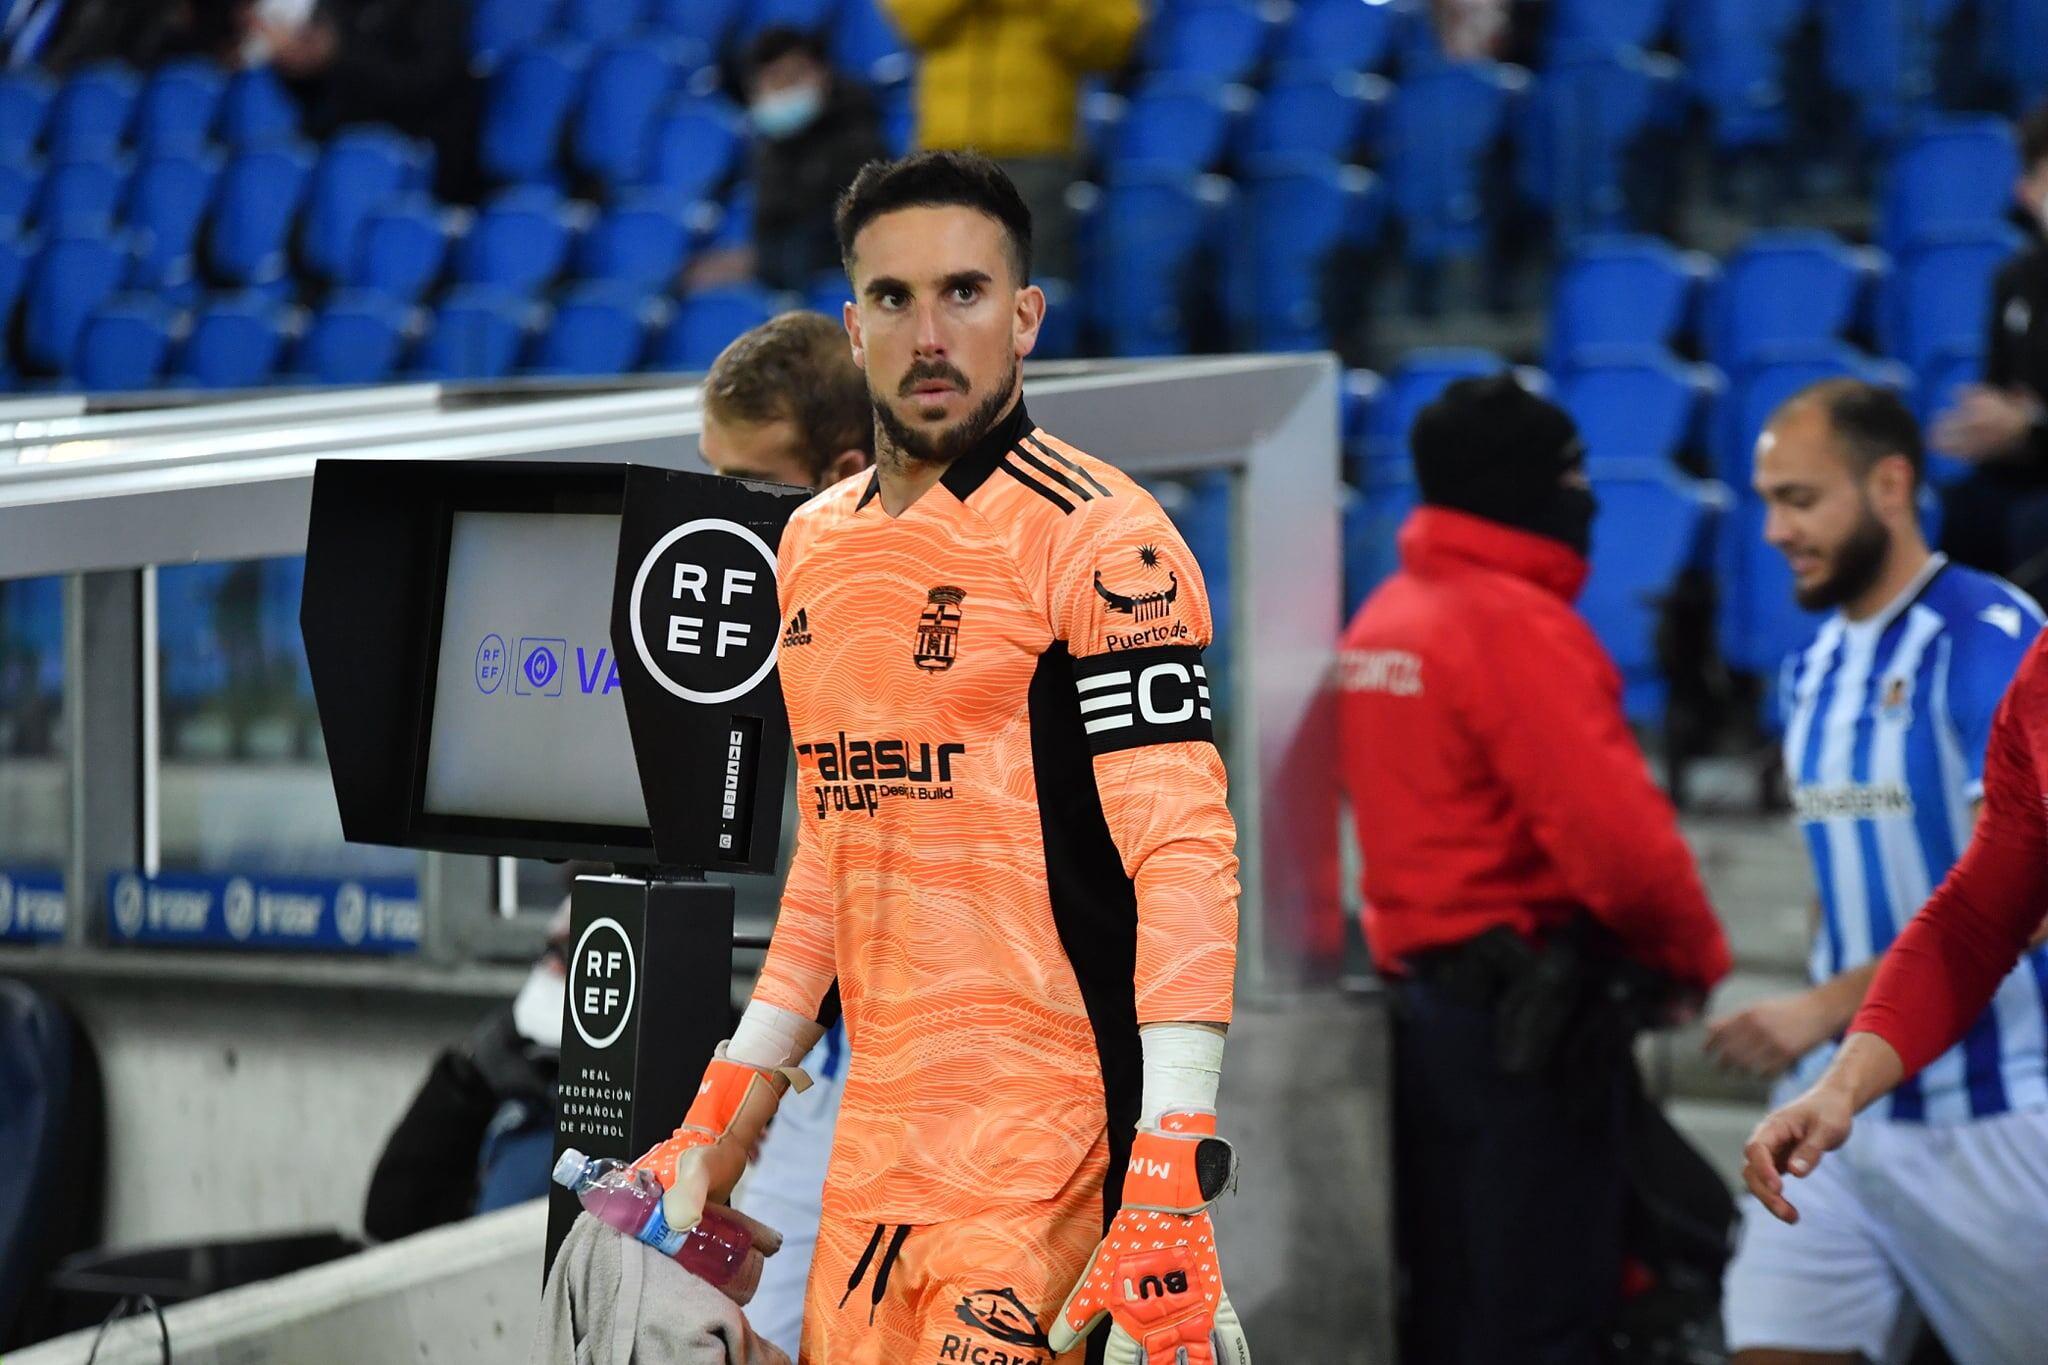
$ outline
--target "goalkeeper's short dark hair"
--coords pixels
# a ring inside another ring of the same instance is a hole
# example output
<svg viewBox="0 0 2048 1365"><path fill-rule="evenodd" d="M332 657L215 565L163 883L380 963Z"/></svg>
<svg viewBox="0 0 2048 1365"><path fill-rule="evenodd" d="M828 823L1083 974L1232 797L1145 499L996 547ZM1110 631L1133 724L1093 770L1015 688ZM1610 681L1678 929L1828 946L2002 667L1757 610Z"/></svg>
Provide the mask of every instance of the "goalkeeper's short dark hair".
<svg viewBox="0 0 2048 1365"><path fill-rule="evenodd" d="M863 167L838 202L835 223L842 260L850 277L853 269L853 244L860 231L878 216L906 208L956 206L977 210L996 220L1004 228L1012 264L1019 285L1030 281L1032 261L1032 219L1030 210L1008 175L991 159L968 151L924 151L893 161L874 160Z"/></svg>

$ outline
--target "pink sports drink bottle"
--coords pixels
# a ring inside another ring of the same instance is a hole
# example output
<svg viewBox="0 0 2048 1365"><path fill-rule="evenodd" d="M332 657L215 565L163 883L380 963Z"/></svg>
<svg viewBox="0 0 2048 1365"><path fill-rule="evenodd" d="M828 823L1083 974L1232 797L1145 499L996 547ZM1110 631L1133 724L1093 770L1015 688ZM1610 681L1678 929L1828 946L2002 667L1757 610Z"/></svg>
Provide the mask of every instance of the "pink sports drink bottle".
<svg viewBox="0 0 2048 1365"><path fill-rule="evenodd" d="M708 1208L695 1228L676 1230L669 1226L663 1208L664 1190L652 1174L613 1158L592 1158L571 1147L557 1160L553 1180L575 1194L584 1209L605 1224L660 1251L712 1286L729 1292L746 1287L733 1284L747 1263L753 1240L748 1229Z"/></svg>

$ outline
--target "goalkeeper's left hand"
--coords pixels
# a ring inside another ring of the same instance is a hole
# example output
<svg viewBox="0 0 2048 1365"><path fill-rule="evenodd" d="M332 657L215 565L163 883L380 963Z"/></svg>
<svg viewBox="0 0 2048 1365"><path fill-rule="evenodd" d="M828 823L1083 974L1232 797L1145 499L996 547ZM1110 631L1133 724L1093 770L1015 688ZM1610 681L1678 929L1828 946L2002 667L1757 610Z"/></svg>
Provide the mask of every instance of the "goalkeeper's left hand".
<svg viewBox="0 0 2048 1365"><path fill-rule="evenodd" d="M1186 1111L1161 1114L1159 1128L1138 1130L1124 1184L1122 1206L1053 1324L1048 1338L1055 1355L1068 1350L1092 1332L1106 1315L1112 1320L1104 1365L1250 1365L1249 1348L1222 1281L1209 1207L1234 1178L1234 1150L1215 1134L1214 1113Z"/></svg>

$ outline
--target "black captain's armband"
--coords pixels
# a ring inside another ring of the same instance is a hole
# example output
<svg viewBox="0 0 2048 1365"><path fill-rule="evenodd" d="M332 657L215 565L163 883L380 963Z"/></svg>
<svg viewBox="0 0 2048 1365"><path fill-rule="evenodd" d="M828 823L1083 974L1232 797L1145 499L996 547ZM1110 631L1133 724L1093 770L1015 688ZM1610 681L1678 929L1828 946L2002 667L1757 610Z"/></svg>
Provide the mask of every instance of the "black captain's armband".
<svg viewBox="0 0 2048 1365"><path fill-rule="evenodd" d="M1161 743L1214 740L1210 681L1198 647L1179 645L1111 652L1072 660L1083 731L1093 753L1101 754Z"/></svg>

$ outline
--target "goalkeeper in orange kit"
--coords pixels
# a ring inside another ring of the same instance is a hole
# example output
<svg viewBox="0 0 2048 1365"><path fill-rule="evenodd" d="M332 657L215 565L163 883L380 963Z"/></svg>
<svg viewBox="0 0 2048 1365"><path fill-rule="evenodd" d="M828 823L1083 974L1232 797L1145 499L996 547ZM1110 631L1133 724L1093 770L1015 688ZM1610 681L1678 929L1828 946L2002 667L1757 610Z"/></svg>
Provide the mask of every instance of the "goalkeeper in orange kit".
<svg viewBox="0 0 2048 1365"><path fill-rule="evenodd" d="M976 155L929 153L867 167L842 201L837 226L854 295L845 323L876 409L878 469L821 493L793 516L780 546L780 607L805 627L787 635L779 661L799 770L799 834L776 932L753 998L677 1135L641 1160L664 1181L671 1224L684 1227L729 1193L796 1060L817 1036L820 999L839 980L851 1055L804 1318L802 1365L1032 1365L1089 1358L1134 1365L1246 1365L1251 1357L1224 1289L1208 1207L1232 1177L1232 1148L1216 1135L1215 1100L1235 969L1237 863L1203 653L1213 628L1199 566L1154 499L1123 473L1035 426L1024 405L1019 363L1034 347L1046 300L1030 282L1030 215L1003 172Z"/></svg>

